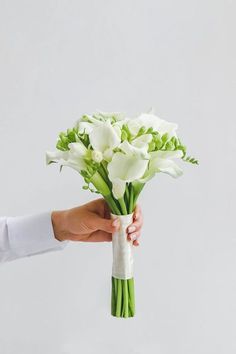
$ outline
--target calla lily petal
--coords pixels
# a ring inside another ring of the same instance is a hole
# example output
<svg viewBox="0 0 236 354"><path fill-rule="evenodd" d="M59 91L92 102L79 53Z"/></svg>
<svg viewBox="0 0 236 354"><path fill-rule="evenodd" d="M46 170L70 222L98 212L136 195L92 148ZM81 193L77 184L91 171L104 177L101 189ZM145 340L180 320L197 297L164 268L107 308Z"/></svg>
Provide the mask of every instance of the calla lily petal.
<svg viewBox="0 0 236 354"><path fill-rule="evenodd" d="M148 160L144 159L143 159L139 156L135 156L129 155L119 152L118 152L113 155L113 157L111 161L108 165L108 169L109 177L112 182L117 178L118 178L126 182L131 182L142 177L146 169L148 164Z"/></svg>
<svg viewBox="0 0 236 354"><path fill-rule="evenodd" d="M149 156L148 152L147 154L148 146L149 145L143 145L143 147L137 147L125 140L119 146L119 147L125 154L129 155L133 155L140 156L147 159Z"/></svg>
<svg viewBox="0 0 236 354"><path fill-rule="evenodd" d="M162 172L168 174L173 177L176 178L182 175L183 173L182 169L173 161L168 159L163 159L159 158L161 159L154 159L154 160L150 162L150 168L151 172L153 170L156 172Z"/></svg>
<svg viewBox="0 0 236 354"><path fill-rule="evenodd" d="M161 119L153 114L144 113L137 117L133 119L130 119L128 126L132 134L135 135L137 134L140 128L144 126L146 129L151 128L154 130L158 131L158 129L162 121Z"/></svg>
<svg viewBox="0 0 236 354"><path fill-rule="evenodd" d="M166 151L159 150L157 151L150 152L151 159L160 158L165 159L169 159L182 158L183 154L182 150Z"/></svg>
<svg viewBox="0 0 236 354"><path fill-rule="evenodd" d="M112 183L112 192L115 198L118 199L122 198L125 192L126 184L126 182L118 178L116 178Z"/></svg>
<svg viewBox="0 0 236 354"><path fill-rule="evenodd" d="M87 153L87 149L83 143L81 142L76 142L74 143L70 143L68 146L70 150L71 153L75 156L83 156Z"/></svg>
<svg viewBox="0 0 236 354"><path fill-rule="evenodd" d="M60 160L64 160L63 161L67 159L68 157L68 151L56 151L54 152L46 152L46 163L47 165L54 162L55 163L59 162Z"/></svg>
<svg viewBox="0 0 236 354"><path fill-rule="evenodd" d="M183 156L183 152L179 150L173 151L162 151L158 150L160 151L155 151L150 153L150 162L147 170L143 177L140 181L141 183L145 183L149 180L157 173L162 172L168 174L173 177L176 178L182 175L183 172L182 169L171 159L180 158Z"/></svg>
<svg viewBox="0 0 236 354"><path fill-rule="evenodd" d="M155 115L153 114L145 113L129 121L128 126L130 130L133 135L136 135L141 127L145 127L147 129L152 127L154 131L158 131L161 135L162 134L168 133L172 138L172 136L176 136L176 133L177 125L173 123L165 121L166 120L161 119Z"/></svg>
<svg viewBox="0 0 236 354"><path fill-rule="evenodd" d="M81 121L82 122L78 122L77 126L79 133L84 133L88 134L93 130L94 126L93 124L89 122L85 122Z"/></svg>
<svg viewBox="0 0 236 354"><path fill-rule="evenodd" d="M92 145L93 149L103 152L108 149L117 147L120 143L120 138L117 133L116 131L109 122L103 122L102 125L97 126L90 132L89 136L91 145Z"/></svg>

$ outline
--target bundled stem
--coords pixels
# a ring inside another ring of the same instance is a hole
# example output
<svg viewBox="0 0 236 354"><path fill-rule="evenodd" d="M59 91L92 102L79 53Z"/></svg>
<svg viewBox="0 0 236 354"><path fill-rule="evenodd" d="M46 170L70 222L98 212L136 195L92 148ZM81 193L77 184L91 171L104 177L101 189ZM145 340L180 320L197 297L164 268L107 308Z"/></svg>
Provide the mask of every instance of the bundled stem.
<svg viewBox="0 0 236 354"><path fill-rule="evenodd" d="M134 317L135 313L135 305L134 284L134 280L133 278L124 280L125 279L119 279L112 277L112 284L111 307L111 314L116 317L121 317L125 318Z"/></svg>
<svg viewBox="0 0 236 354"><path fill-rule="evenodd" d="M107 177L106 167L102 166L92 177L91 181L97 190L102 194L108 205L112 213L116 215L123 215L132 214L134 210L136 205L137 199L144 185L139 183L134 184L130 183L126 185L125 193L123 197L119 199L115 199L111 191L112 190L109 179ZM112 276L111 306L111 314L116 317L120 317L127 318L135 316L135 303L134 280L133 278L127 279L118 279Z"/></svg>

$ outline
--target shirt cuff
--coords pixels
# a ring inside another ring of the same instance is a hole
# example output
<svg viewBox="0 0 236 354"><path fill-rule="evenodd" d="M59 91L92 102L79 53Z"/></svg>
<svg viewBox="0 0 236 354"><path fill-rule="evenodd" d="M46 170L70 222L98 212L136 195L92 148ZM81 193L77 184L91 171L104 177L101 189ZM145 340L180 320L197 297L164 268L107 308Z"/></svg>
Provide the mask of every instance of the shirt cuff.
<svg viewBox="0 0 236 354"><path fill-rule="evenodd" d="M51 212L41 213L41 214L18 217L11 217L7 218L8 233L10 249L14 252L17 257L22 257L46 252L54 250L59 250L64 248L68 241L59 241L55 238L51 218Z"/></svg>

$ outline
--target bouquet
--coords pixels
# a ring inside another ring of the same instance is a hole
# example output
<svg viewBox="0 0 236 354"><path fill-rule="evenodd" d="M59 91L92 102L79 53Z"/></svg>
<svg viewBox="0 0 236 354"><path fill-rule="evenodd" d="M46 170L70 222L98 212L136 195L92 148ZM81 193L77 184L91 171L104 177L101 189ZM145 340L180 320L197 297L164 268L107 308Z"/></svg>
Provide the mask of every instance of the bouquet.
<svg viewBox="0 0 236 354"><path fill-rule="evenodd" d="M157 173L165 173L175 178L182 175L182 170L175 161L180 160L194 164L199 164L195 157L187 156L185 147L176 133L177 125L159 118L151 113L145 113L131 119L121 113L107 113L99 112L91 115L83 115L73 128L59 134L55 152L46 152L47 164L59 163L61 171L63 166L69 166L78 172L83 177L85 184L83 188L102 195L110 209L112 218L120 218L120 230L112 235L113 255L111 303L111 315L118 317L133 317L135 313L135 302L133 268L133 246L132 241L128 241L126 235L126 228L132 221L132 214L134 210L139 196L146 183Z"/></svg>

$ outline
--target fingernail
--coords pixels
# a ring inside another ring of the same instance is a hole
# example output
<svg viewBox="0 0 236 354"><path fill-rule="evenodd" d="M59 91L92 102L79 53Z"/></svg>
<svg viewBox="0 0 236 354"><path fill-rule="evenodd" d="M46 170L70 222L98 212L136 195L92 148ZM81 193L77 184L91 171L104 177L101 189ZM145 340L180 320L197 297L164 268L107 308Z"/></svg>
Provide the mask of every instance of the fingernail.
<svg viewBox="0 0 236 354"><path fill-rule="evenodd" d="M136 229L136 227L135 226L132 226L128 227L128 232L131 233L135 231Z"/></svg>
<svg viewBox="0 0 236 354"><path fill-rule="evenodd" d="M116 219L114 219L113 223L112 221L112 226L117 227L119 225L119 221L117 217Z"/></svg>
<svg viewBox="0 0 236 354"><path fill-rule="evenodd" d="M134 216L134 220L137 220L139 216L138 213L135 213Z"/></svg>
<svg viewBox="0 0 236 354"><path fill-rule="evenodd" d="M132 234L130 237L130 238L132 241L136 240L136 236L137 238L136 234Z"/></svg>

